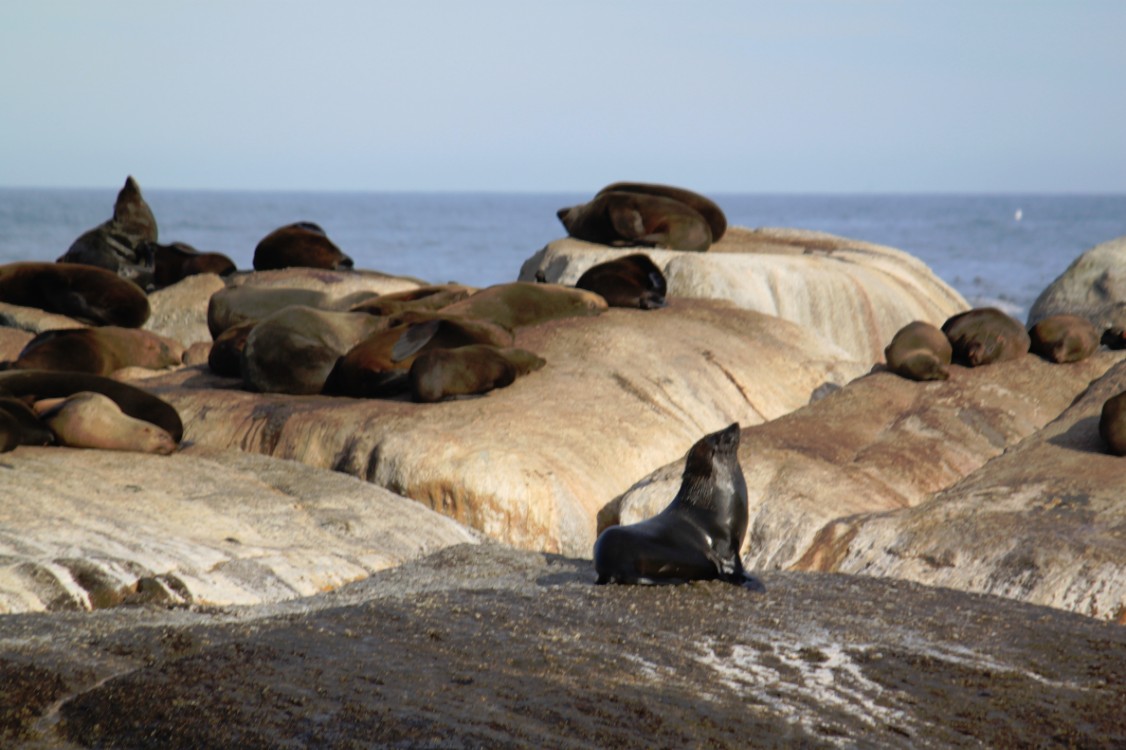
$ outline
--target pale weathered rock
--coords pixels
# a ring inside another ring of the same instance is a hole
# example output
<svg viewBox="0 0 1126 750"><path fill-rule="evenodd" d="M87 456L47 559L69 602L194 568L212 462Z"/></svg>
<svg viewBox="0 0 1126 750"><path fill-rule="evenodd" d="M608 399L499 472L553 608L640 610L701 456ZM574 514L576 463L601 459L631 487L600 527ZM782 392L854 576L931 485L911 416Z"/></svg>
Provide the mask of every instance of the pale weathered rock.
<svg viewBox="0 0 1126 750"><path fill-rule="evenodd" d="M1126 623L1126 459L1108 454L1096 428L1102 405L1109 397L1126 390L1126 362L1119 362L1055 421L947 490L911 509L846 519L826 529L820 537L816 569L903 578L931 585L1003 596Z"/></svg>
<svg viewBox="0 0 1126 750"><path fill-rule="evenodd" d="M70 317L49 312L36 308L16 305L0 302L0 326L13 329L37 334L47 330L54 330L87 327L87 325Z"/></svg>
<svg viewBox="0 0 1126 750"><path fill-rule="evenodd" d="M121 747L169 750L290 747L471 748L783 748L1122 747L1126 741L1126 629L1051 609L887 579L777 572L765 575L765 596L717 582L678 586L593 586L590 562L483 545L454 547L328 594L280 604L206 610L122 608L92 616L34 614L0 617L0 744L36 748Z"/></svg>
<svg viewBox="0 0 1126 750"><path fill-rule="evenodd" d="M208 604L248 604L286 599L321 592L448 545L474 540L473 533L421 505L350 477L248 453L189 448L171 456L26 446L4 455L0 475L5 497L0 507L0 613L96 608L147 597L146 586L169 600Z"/></svg>
<svg viewBox="0 0 1126 750"><path fill-rule="evenodd" d="M821 567L820 558L831 553L833 547L817 535L828 522L860 513L910 507L925 501L931 494L951 486L1056 418L1089 384L1126 355L1106 352L1072 365L1054 365L1030 354L1014 361L971 369L952 365L949 381L916 382L882 371L854 381L828 397L774 421L746 429L741 438L740 461L747 482L751 521L745 547L747 568ZM683 468L683 458L646 478L599 513L599 526L640 521L660 511L675 495Z"/></svg>
<svg viewBox="0 0 1126 750"><path fill-rule="evenodd" d="M1109 326L1116 305L1126 304L1126 235L1095 246L1082 254L1040 294L1030 309L1027 322L1029 327L1046 317L1058 314L1073 314L1088 318L1100 332Z"/></svg>
<svg viewBox="0 0 1126 750"><path fill-rule="evenodd" d="M681 454L699 437L736 421L746 425L773 419L806 403L813 391L826 382L843 383L863 370L840 350L792 323L715 301L674 300L669 308L652 311L610 309L601 316L562 319L518 330L515 345L544 357L547 366L483 397L432 404L322 397L281 397L224 389L230 382L194 368L146 381L146 386L176 406L186 423L188 439L200 444L261 452L351 473L418 500L495 538L521 547L589 554L598 509L644 475Z"/></svg>
<svg viewBox="0 0 1126 750"><path fill-rule="evenodd" d="M669 297L697 297L726 299L743 308L776 315L809 328L864 363L882 362L884 348L901 326L918 319L940 326L948 317L969 307L962 297L913 256L893 248L818 232L790 229L732 227L706 254L637 248L612 248L567 238L550 243L523 264L519 279L531 281L539 270L550 283L574 284L585 270L598 263L637 252L647 253L666 275Z"/></svg>
<svg viewBox="0 0 1126 750"><path fill-rule="evenodd" d="M178 340L185 348L197 343L211 343L212 337L207 324L207 311L211 295L227 287L224 280L216 274L207 273L189 276L172 285L148 294L152 314L144 325L144 329Z"/></svg>

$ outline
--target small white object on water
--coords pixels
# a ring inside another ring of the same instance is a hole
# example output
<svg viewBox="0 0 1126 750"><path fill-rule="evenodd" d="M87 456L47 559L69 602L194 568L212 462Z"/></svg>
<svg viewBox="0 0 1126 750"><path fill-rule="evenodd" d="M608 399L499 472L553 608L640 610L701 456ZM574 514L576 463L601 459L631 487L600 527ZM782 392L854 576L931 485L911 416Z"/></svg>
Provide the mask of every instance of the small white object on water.
<svg viewBox="0 0 1126 750"><path fill-rule="evenodd" d="M1022 220L1023 214L1022 209L1018 208L1015 212L1014 216L1014 220L1018 222Z"/></svg>

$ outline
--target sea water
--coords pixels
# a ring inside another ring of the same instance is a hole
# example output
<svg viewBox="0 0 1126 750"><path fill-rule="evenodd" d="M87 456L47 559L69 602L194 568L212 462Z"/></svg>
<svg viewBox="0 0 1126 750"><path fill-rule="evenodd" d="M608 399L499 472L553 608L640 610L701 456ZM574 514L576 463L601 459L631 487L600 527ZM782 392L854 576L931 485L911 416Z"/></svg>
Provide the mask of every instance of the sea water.
<svg viewBox="0 0 1126 750"><path fill-rule="evenodd" d="M184 241L200 250L224 252L242 269L251 268L254 247L264 235L283 224L303 220L319 223L338 246L353 258L357 267L436 282L456 281L478 287L516 279L523 261L550 241L565 234L556 216L557 209L590 199L590 194L542 193L376 193L188 191L145 189L144 194L157 219L161 242ZM973 305L997 305L1022 320L1038 294L1080 254L1094 245L1126 234L1126 195L786 195L714 194L730 225L788 227L822 231L899 248L920 258ZM83 231L110 218L117 188L100 189L0 189L0 262L57 259Z"/></svg>

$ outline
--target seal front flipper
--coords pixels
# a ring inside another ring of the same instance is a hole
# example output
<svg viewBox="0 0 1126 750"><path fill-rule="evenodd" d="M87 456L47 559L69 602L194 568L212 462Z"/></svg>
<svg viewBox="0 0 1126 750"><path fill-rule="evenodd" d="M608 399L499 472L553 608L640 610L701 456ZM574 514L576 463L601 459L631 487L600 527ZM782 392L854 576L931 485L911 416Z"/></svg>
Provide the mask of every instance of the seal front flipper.
<svg viewBox="0 0 1126 750"><path fill-rule="evenodd" d="M396 363L404 360L417 353L433 339L442 323L439 318L425 322L412 325L401 335L391 350L391 360Z"/></svg>

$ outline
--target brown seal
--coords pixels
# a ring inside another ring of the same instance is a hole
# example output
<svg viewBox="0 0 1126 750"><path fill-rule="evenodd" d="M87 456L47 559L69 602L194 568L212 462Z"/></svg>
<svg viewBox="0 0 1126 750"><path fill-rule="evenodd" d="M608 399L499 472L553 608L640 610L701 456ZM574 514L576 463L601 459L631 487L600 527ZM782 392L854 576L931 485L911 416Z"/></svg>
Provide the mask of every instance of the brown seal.
<svg viewBox="0 0 1126 750"><path fill-rule="evenodd" d="M226 377L241 377L241 361L247 338L258 321L253 321L230 327L224 331L213 341L208 353L207 363L209 368L214 374Z"/></svg>
<svg viewBox="0 0 1126 750"><path fill-rule="evenodd" d="M81 391L65 398L62 402L41 414L40 418L54 433L60 444L69 447L132 451L168 455L175 451L177 443L168 432L150 422L129 416L109 397L97 392Z"/></svg>
<svg viewBox="0 0 1126 750"><path fill-rule="evenodd" d="M55 436L48 427L41 422L31 407L21 400L10 396L0 396L0 453L9 451L21 445L49 445L55 443Z"/></svg>
<svg viewBox="0 0 1126 750"><path fill-rule="evenodd" d="M600 296L591 292L561 285L530 282L512 282L488 287L477 292L465 299L439 309L444 314L488 320L510 330L561 318L600 315L607 307L607 302Z"/></svg>
<svg viewBox="0 0 1126 750"><path fill-rule="evenodd" d="M741 548L749 520L747 489L738 459L739 427L737 423L700 439L688 452L680 490L670 504L658 515L636 524L609 527L600 534L594 545L594 565L598 575L597 583L651 584L717 579L761 590L761 584L745 573L741 558Z"/></svg>
<svg viewBox="0 0 1126 750"><path fill-rule="evenodd" d="M104 268L136 283L143 289L151 288L153 279L153 257L148 243L156 243L158 231L155 218L133 177L129 176L115 199L113 218L79 236L59 259L60 263L84 264Z"/></svg>
<svg viewBox="0 0 1126 750"><path fill-rule="evenodd" d="M230 258L223 254L214 252L201 252L190 245L180 242L174 242L168 245L150 243L149 248L154 258L153 280L156 288L161 289L176 283L189 276L205 273L213 273L222 277L228 276L237 271L237 266Z"/></svg>
<svg viewBox="0 0 1126 750"><path fill-rule="evenodd" d="M1126 392L1122 392L1104 402L1100 415L1099 426L1099 433L1112 454L1119 456L1126 456Z"/></svg>
<svg viewBox="0 0 1126 750"><path fill-rule="evenodd" d="M1031 344L1029 334L1021 324L1010 316L994 307L973 309L951 316L941 328L951 342L954 362L970 367L981 366L1017 358L1027 353Z"/></svg>
<svg viewBox="0 0 1126 750"><path fill-rule="evenodd" d="M603 192L587 203L560 209L556 214L571 237L590 242L620 247L650 247L688 251L706 251L712 242L712 234L707 221L698 211L679 201L658 195L629 192Z"/></svg>
<svg viewBox="0 0 1126 750"><path fill-rule="evenodd" d="M228 328L263 319L289 306L298 305L327 310L329 305L327 293L315 290L289 287L270 287L236 286L218 290L209 298L207 314L208 328L214 340Z"/></svg>
<svg viewBox="0 0 1126 750"><path fill-rule="evenodd" d="M51 398L66 397L82 391L94 391L108 396L129 416L155 424L171 435L174 441L179 442L183 436L183 424L175 408L160 398L134 386L102 376L85 373L31 370L8 370L0 373L0 394L6 394L24 400L38 401Z"/></svg>
<svg viewBox="0 0 1126 750"><path fill-rule="evenodd" d="M35 336L22 350L13 367L20 369L72 371L107 375L126 367L143 367L149 369L162 369L183 364L184 347L178 342L146 330L113 326L45 331Z"/></svg>
<svg viewBox="0 0 1126 750"><path fill-rule="evenodd" d="M919 381L946 380L949 376L948 366L951 362L952 348L948 337L938 327L923 321L913 321L899 330L884 351L888 369L904 378Z"/></svg>
<svg viewBox="0 0 1126 750"><path fill-rule="evenodd" d="M341 251L328 237L320 226L311 222L298 222L275 229L260 241L256 247L253 258L253 268L260 271L280 269L294 266L334 270L352 269L353 260Z"/></svg>
<svg viewBox="0 0 1126 750"><path fill-rule="evenodd" d="M1043 318L1034 325L1029 332L1032 352L1049 361L1056 363L1067 363L1080 361L1090 356L1099 346L1099 336L1094 325L1086 318L1069 314L1060 314Z"/></svg>
<svg viewBox="0 0 1126 750"><path fill-rule="evenodd" d="M148 298L140 287L110 271L92 266L80 264L33 262L18 262L0 266L0 302L35 308L63 315L96 325L114 325L136 328L144 324L150 314Z"/></svg>
<svg viewBox="0 0 1126 750"><path fill-rule="evenodd" d="M428 285L409 290L381 295L364 301L350 307L351 311L380 316L387 316L400 314L410 311L434 311L467 298L477 290L471 287L451 283L442 285Z"/></svg>
<svg viewBox="0 0 1126 750"><path fill-rule="evenodd" d="M425 352L415 358L409 370L409 381L413 401L426 403L435 402L461 396L476 395L511 385L517 377L542 368L546 361L532 352L517 348L502 348L479 344L447 349L436 349Z"/></svg>
<svg viewBox="0 0 1126 750"><path fill-rule="evenodd" d="M672 199L691 207L703 216L709 226L713 242L718 242L726 232L727 222L725 214L715 202L702 195L686 189L660 184L628 182L617 182L603 188L598 194L610 192L621 192L636 193L660 196Z"/></svg>
<svg viewBox="0 0 1126 750"><path fill-rule="evenodd" d="M610 307L653 309L664 307L667 290L666 279L658 266L646 254L632 254L591 266L581 275L575 286L598 294L604 298Z"/></svg>

